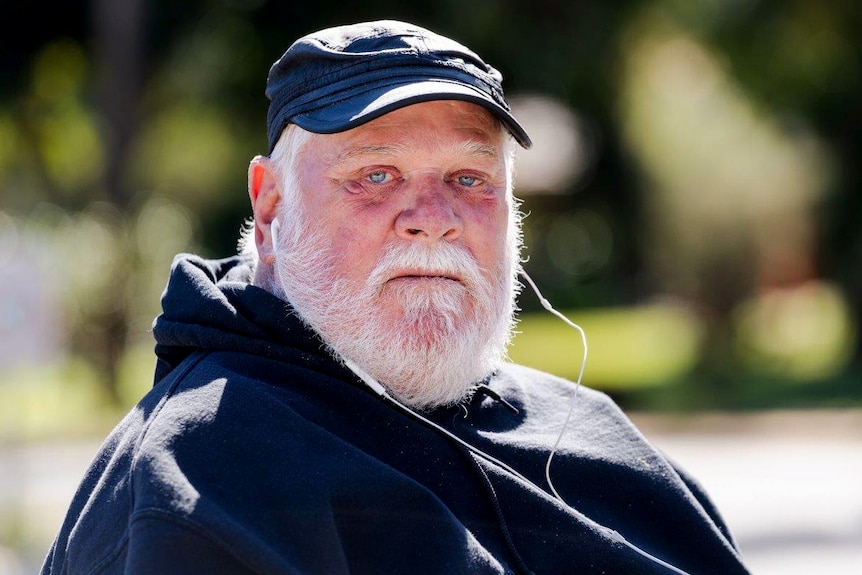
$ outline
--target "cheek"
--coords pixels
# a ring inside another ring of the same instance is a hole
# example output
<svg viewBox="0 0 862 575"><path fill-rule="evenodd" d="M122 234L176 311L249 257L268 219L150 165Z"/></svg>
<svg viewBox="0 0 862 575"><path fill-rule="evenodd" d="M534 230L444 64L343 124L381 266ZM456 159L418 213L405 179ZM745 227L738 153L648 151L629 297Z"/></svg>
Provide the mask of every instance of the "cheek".
<svg viewBox="0 0 862 575"><path fill-rule="evenodd" d="M494 273L504 258L507 245L508 221L508 208L504 206L498 206L491 210L481 210L471 215L470 237L469 241L470 247L482 267Z"/></svg>
<svg viewBox="0 0 862 575"><path fill-rule="evenodd" d="M381 254L382 246L385 235L371 233L370 224L362 219L353 217L354 221L336 228L329 233L330 241L329 247L336 267L340 276L354 280L365 280L376 264Z"/></svg>

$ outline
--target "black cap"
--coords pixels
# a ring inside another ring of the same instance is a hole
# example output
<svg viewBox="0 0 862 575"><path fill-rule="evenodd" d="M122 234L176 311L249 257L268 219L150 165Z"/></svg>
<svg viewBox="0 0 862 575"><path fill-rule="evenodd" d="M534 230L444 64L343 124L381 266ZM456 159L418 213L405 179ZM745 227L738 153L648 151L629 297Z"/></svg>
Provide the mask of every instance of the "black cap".
<svg viewBox="0 0 862 575"><path fill-rule="evenodd" d="M270 101L267 120L270 153L287 124L294 123L306 130L317 133L334 133L351 129L396 109L415 103L436 100L463 100L481 105L497 117L524 148L531 147L530 137L512 115L503 94L500 73L463 45L416 25L392 20L386 20L328 28L300 38L270 67L265 94Z"/></svg>

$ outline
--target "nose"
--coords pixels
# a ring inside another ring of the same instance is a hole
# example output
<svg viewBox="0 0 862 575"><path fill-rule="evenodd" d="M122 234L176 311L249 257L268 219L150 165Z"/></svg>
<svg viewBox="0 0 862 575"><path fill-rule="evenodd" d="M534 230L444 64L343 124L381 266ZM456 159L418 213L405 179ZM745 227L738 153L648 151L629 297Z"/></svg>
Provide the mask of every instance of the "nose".
<svg viewBox="0 0 862 575"><path fill-rule="evenodd" d="M413 183L414 185L404 190L406 203L396 219L396 233L400 238L415 241L432 242L443 239L452 241L462 234L463 222L456 209L454 192L439 178L427 177Z"/></svg>

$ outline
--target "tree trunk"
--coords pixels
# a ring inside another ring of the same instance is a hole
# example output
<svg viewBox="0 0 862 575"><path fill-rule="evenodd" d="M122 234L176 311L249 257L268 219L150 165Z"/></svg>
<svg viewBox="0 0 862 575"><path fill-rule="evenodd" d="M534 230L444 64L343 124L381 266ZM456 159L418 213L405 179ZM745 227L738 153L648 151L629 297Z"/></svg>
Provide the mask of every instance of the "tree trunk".
<svg viewBox="0 0 862 575"><path fill-rule="evenodd" d="M103 197L125 215L129 215L133 198L128 179L129 156L139 125L138 118L142 87L143 63L143 51L142 38L145 0L95 0L93 4L94 56L96 66L99 108L101 112L105 158L102 185ZM121 298L108 314L101 316L101 353L97 354L109 398L115 402L119 401L118 390L118 367L126 346L130 321L129 282L134 275L127 269L137 261L125 230L118 230L116 241L120 242L126 256L115 259L117 268L110 274L113 279L112 293ZM126 226L130 218L122 220L120 226Z"/></svg>

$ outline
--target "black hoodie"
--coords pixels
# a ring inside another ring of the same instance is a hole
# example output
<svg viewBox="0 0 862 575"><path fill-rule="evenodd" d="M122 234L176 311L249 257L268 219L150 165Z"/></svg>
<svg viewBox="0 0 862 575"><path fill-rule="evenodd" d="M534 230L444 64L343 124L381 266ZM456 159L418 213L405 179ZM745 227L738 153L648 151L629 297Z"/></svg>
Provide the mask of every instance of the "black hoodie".
<svg viewBox="0 0 862 575"><path fill-rule="evenodd" d="M553 484L567 505L552 496L545 478L545 463L567 414L573 383L522 366L505 365L464 405L424 413L431 423L421 421L371 392L353 373L331 358L318 336L304 327L285 302L251 284L251 266L242 256L212 262L184 254L176 258L154 329L158 359L154 386L106 440L82 482L41 572L45 574L147 573L388 574L528 573L627 574L677 573L730 575L747 573L729 532L702 489L654 448L604 394L582 387L570 424L552 461Z"/></svg>

